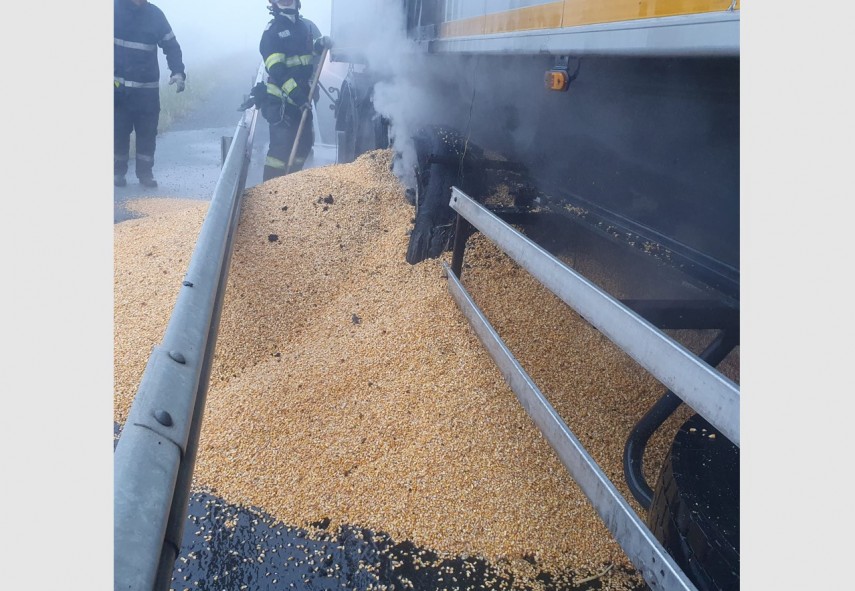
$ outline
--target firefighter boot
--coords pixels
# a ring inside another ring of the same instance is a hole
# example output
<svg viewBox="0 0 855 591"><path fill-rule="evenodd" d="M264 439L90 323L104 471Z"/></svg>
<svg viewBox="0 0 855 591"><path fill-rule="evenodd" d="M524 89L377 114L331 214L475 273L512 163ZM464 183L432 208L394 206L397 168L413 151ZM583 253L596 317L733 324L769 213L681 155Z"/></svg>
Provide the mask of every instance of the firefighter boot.
<svg viewBox="0 0 855 591"><path fill-rule="evenodd" d="M123 187L127 185L125 177L128 169L128 154L114 154L114 186L119 187Z"/></svg>
<svg viewBox="0 0 855 591"><path fill-rule="evenodd" d="M141 139L138 134L137 144L136 167L136 175L140 184L146 187L151 188L158 187L157 183L153 177L152 171L154 162L154 154L153 138L146 135ZM143 139L148 139L144 144L146 148L141 148L140 144ZM139 150L147 150L147 154Z"/></svg>

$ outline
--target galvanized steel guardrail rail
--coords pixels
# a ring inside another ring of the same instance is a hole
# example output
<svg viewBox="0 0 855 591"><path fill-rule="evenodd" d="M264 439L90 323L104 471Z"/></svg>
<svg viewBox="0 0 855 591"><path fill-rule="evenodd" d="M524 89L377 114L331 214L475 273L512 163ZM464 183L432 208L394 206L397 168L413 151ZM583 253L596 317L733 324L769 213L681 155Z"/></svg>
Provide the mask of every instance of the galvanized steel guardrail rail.
<svg viewBox="0 0 855 591"><path fill-rule="evenodd" d="M208 385L236 228L238 224L257 117L255 107L244 112L229 146L215 190L162 341L152 352L114 453L114 590L119 591L160 591L168 589L180 547L188 508L191 484ZM263 65L259 70L257 81L262 79Z"/></svg>
<svg viewBox="0 0 855 591"><path fill-rule="evenodd" d="M450 206L464 219L492 241L509 256L636 361L738 446L739 442L739 387L630 309L553 256L457 188L452 186ZM469 294L452 268L444 264L449 291L524 408L556 452L560 460L586 495L611 533L651 588L657 591L697 591L694 585L605 474L516 359ZM455 260L461 255L455 247ZM452 263L459 269L461 260Z"/></svg>

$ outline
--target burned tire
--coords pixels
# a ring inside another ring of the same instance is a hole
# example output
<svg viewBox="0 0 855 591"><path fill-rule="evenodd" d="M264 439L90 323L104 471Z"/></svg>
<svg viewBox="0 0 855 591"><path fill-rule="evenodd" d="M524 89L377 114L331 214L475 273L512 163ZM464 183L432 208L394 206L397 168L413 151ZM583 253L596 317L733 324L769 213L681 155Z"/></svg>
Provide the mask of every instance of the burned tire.
<svg viewBox="0 0 855 591"><path fill-rule="evenodd" d="M414 227L410 235L406 258L407 263L415 264L429 258L437 258L447 247L451 240L454 212L448 205L450 187L455 183L456 171L452 164L438 162L429 163L430 157L444 154L446 147L434 137L423 136L420 141L416 142L418 154L419 166L417 173L416 212Z"/></svg>
<svg viewBox="0 0 855 591"><path fill-rule="evenodd" d="M739 589L739 449L701 417L696 414L680 428L658 479L648 518L649 528L700 591L730 591Z"/></svg>
<svg viewBox="0 0 855 591"><path fill-rule="evenodd" d="M471 163L483 157L482 149L466 142L464 137L453 130L439 126L429 126L420 130L413 138L416 148L418 167L416 174L417 188L415 197L416 215L413 229L411 233L406 258L408 263L415 264L429 258L437 258L450 247L453 237L456 212L449 206L451 186L456 185L465 190L483 183L472 174L464 173L472 168Z"/></svg>
<svg viewBox="0 0 855 591"><path fill-rule="evenodd" d="M375 149L387 149L391 146L390 131L390 124L389 120L375 113L373 120L374 134L375 139L374 144Z"/></svg>

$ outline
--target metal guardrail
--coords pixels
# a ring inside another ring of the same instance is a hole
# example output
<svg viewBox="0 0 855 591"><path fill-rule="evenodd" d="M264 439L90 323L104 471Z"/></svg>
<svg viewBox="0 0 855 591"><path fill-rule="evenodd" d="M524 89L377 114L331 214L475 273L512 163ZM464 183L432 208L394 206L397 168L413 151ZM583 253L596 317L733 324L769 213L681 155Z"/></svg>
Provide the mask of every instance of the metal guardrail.
<svg viewBox="0 0 855 591"><path fill-rule="evenodd" d="M667 590L696 591L695 587L593 459L515 358L447 264L443 263L452 296L467 318L483 345L497 365L521 404L556 452L560 460L586 495L610 531L653 590Z"/></svg>
<svg viewBox="0 0 855 591"><path fill-rule="evenodd" d="M497 217L457 188L453 186L450 206L563 301L577 312L714 426L734 444L739 446L739 407L740 399L738 386L628 307L602 290Z"/></svg>
<svg viewBox="0 0 855 591"><path fill-rule="evenodd" d="M454 186L450 204L458 213L458 232L464 219L471 224L563 301L587 320L729 438L738 445L739 423L739 389L736 385L634 312L557 259ZM516 359L463 286L453 269L462 269L462 251L456 243L453 266L444 265L449 291L524 408L585 494L617 542L651 588L657 591L696 591L695 586L603 472Z"/></svg>
<svg viewBox="0 0 855 591"><path fill-rule="evenodd" d="M237 126L175 305L162 341L152 352L114 454L114 591L159 591L168 589L181 543L205 402L235 233L239 219L257 116L256 108L246 110ZM256 80L261 80L262 66Z"/></svg>

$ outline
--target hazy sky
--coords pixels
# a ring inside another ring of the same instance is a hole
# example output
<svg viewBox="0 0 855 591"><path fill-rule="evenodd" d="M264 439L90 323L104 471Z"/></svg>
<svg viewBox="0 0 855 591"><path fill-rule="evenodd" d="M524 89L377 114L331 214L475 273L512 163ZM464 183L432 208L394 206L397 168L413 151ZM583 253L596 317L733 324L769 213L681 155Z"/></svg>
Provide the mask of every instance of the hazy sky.
<svg viewBox="0 0 855 591"><path fill-rule="evenodd" d="M188 62L199 63L223 54L258 50L258 44L264 28L271 17L268 12L266 0L209 0L202 2L183 0L155 0L151 2L164 12L174 31ZM301 14L315 22L323 34L329 34L331 7L332 0L302 0Z"/></svg>

